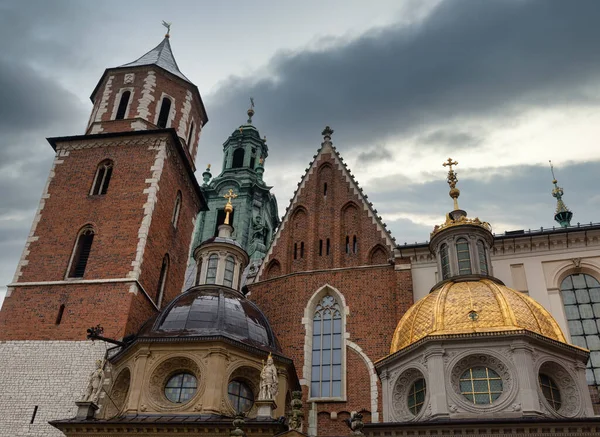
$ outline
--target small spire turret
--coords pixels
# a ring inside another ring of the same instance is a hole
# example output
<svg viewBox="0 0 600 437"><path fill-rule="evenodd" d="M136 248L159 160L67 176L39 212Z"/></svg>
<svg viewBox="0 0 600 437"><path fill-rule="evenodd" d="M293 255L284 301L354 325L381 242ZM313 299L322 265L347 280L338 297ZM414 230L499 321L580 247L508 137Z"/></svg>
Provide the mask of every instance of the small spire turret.
<svg viewBox="0 0 600 437"><path fill-rule="evenodd" d="M570 222L572 218L573 214L567 207L563 201L562 198L564 191L561 187L558 186L557 180L554 174L553 164L549 160L552 175L553 179L552 182L554 186L552 192L552 196L556 198L557 200L556 212L554 216L554 220L559 223L561 227L566 227L570 226Z"/></svg>

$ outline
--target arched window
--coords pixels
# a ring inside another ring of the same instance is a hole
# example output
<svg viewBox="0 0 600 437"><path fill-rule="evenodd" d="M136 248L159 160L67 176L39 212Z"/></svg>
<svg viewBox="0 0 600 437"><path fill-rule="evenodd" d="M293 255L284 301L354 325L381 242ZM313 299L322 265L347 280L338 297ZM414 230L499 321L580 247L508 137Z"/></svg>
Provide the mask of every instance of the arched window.
<svg viewBox="0 0 600 437"><path fill-rule="evenodd" d="M357 238L355 234L353 237L353 253L356 254L358 249L357 242Z"/></svg>
<svg viewBox="0 0 600 437"><path fill-rule="evenodd" d="M323 195L326 196L327 196L328 186L326 182L325 182L323 186Z"/></svg>
<svg viewBox="0 0 600 437"><path fill-rule="evenodd" d="M102 195L106 194L110 181L112 175L113 167L113 161L109 160L103 160L98 166L95 175L91 190L90 195Z"/></svg>
<svg viewBox="0 0 600 437"><path fill-rule="evenodd" d="M296 259L297 259L297 243L294 243L294 249L293 258Z"/></svg>
<svg viewBox="0 0 600 437"><path fill-rule="evenodd" d="M192 122L191 120L190 127L187 142L188 148L190 153L192 153L193 148L194 132L194 128L195 128L193 120Z"/></svg>
<svg viewBox="0 0 600 437"><path fill-rule="evenodd" d="M482 275L488 275L488 267L485 249L485 247L482 241L478 239L477 244L477 248L479 261L480 271Z"/></svg>
<svg viewBox="0 0 600 437"><path fill-rule="evenodd" d="M440 256L442 271L442 279L444 280L449 278L450 276L449 258L448 247L445 243L441 245L440 250Z"/></svg>
<svg viewBox="0 0 600 437"><path fill-rule="evenodd" d="M206 279L205 283L208 284L214 284L216 280L217 269L218 263L218 255L214 254L213 254L209 257L207 269Z"/></svg>
<svg viewBox="0 0 600 437"><path fill-rule="evenodd" d="M229 287L233 287L233 281L235 265L235 261L233 257L229 255L226 259L225 265L224 278L223 284Z"/></svg>
<svg viewBox="0 0 600 437"><path fill-rule="evenodd" d="M71 259L71 262L68 277L73 278L82 278L84 275L91 249L94 237L94 230L89 226L85 226L79 233Z"/></svg>
<svg viewBox="0 0 600 437"><path fill-rule="evenodd" d="M256 149L253 148L251 151L250 166L251 169L254 169L255 165L256 157Z"/></svg>
<svg viewBox="0 0 600 437"><path fill-rule="evenodd" d="M131 92L130 91L126 91L121 94L121 97L118 108L115 118L116 120L120 120L125 118L126 112L131 94Z"/></svg>
<svg viewBox="0 0 600 437"><path fill-rule="evenodd" d="M182 195L181 191L178 190L175 202L172 218L172 223L175 228L177 228L177 225L180 212L182 199Z"/></svg>
<svg viewBox="0 0 600 437"><path fill-rule="evenodd" d="M166 128L167 126L170 111L171 105L172 104L170 99L166 97L163 97L161 104L160 112L158 117L157 126L160 128Z"/></svg>
<svg viewBox="0 0 600 437"><path fill-rule="evenodd" d="M349 236L346 236L345 245L345 251L347 254L350 253L350 241Z"/></svg>
<svg viewBox="0 0 600 437"><path fill-rule="evenodd" d="M590 350L590 358L588 362L586 371L587 383L591 385L600 385L600 343L599 339L600 313L600 282L591 275L580 273L567 276L562 282L560 288L569 330L573 344Z"/></svg>
<svg viewBox="0 0 600 437"><path fill-rule="evenodd" d="M319 241L319 256L322 256L323 252L323 241L321 238Z"/></svg>
<svg viewBox="0 0 600 437"><path fill-rule="evenodd" d="M243 167L244 163L244 150L243 148L239 148L234 151L233 156L232 164L232 168L239 168Z"/></svg>
<svg viewBox="0 0 600 437"><path fill-rule="evenodd" d="M315 398L338 398L342 396L342 320L341 307L334 297L329 294L321 299L314 312L313 319L312 342L311 376L310 397Z"/></svg>
<svg viewBox="0 0 600 437"><path fill-rule="evenodd" d="M304 256L304 242L301 242L300 247L300 258L303 258Z"/></svg>
<svg viewBox="0 0 600 437"><path fill-rule="evenodd" d="M330 253L330 240L328 237L326 240L326 255L329 255Z"/></svg>
<svg viewBox="0 0 600 437"><path fill-rule="evenodd" d="M197 263L197 268L195 285L199 285L200 283L202 268L203 260L204 259L200 258Z"/></svg>
<svg viewBox="0 0 600 437"><path fill-rule="evenodd" d="M163 300L167 277L169 265L169 258L168 253L164 255L159 277L155 298L155 302L158 308L160 308Z"/></svg>
<svg viewBox="0 0 600 437"><path fill-rule="evenodd" d="M471 274L471 263L470 259L469 246L467 240L463 238L457 240L456 244L456 248L458 261L459 274Z"/></svg>

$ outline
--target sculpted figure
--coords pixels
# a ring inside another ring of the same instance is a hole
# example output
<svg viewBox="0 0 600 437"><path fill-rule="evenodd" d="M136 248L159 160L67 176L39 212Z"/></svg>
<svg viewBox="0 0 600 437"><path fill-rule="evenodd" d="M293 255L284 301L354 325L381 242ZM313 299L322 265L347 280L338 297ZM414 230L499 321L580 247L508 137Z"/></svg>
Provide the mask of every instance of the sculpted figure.
<svg viewBox="0 0 600 437"><path fill-rule="evenodd" d="M277 370L273 362L271 354L270 353L265 366L264 364L262 371L261 370L260 383L259 400L273 400L277 394L278 390L278 383Z"/></svg>
<svg viewBox="0 0 600 437"><path fill-rule="evenodd" d="M90 375L90 379L86 391L86 393L83 398L83 402L90 402L97 403L104 378L104 360L97 360L96 363L97 368Z"/></svg>

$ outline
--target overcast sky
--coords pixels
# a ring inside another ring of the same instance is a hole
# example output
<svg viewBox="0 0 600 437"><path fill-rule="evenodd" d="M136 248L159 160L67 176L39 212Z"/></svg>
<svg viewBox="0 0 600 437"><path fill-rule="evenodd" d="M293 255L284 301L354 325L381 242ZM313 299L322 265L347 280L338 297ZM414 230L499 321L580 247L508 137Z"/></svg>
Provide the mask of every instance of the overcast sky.
<svg viewBox="0 0 600 437"><path fill-rule="evenodd" d="M451 207L442 162L450 156L458 161L460 205L471 214L491 222L495 232L553 226L554 206L548 160L553 160L566 203L574 212L573 222L599 222L600 139L600 1L543 0L401 0L273 1L102 1L0 1L0 285L11 282L54 155L45 137L82 134L92 106L88 97L105 69L132 61L158 44L164 35L161 20L172 21L171 44L181 71L199 87L210 119L202 134L197 163L200 174L207 163L221 164L222 142L244 121L250 95L256 102L255 124L268 141L270 155L266 162L265 180L274 187L282 215L299 180L322 140L320 133L326 124L334 129L333 141L399 243L428 240L430 231Z"/></svg>

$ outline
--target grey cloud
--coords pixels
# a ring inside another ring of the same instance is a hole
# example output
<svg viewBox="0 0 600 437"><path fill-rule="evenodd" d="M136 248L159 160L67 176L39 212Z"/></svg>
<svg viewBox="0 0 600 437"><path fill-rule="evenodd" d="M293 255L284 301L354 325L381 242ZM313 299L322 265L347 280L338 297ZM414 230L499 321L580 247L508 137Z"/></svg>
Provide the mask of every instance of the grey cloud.
<svg viewBox="0 0 600 437"><path fill-rule="evenodd" d="M480 136L468 132L460 131L454 131L447 129L438 129L418 138L417 141L419 145L427 145L442 149L465 149L474 148L481 144L484 139Z"/></svg>
<svg viewBox="0 0 600 437"><path fill-rule="evenodd" d="M379 145L370 148L366 151L362 152L357 156L357 160L361 163L368 164L374 163L379 161L383 161L388 159L392 159L393 156L390 150L384 146Z"/></svg>
<svg viewBox="0 0 600 437"><path fill-rule="evenodd" d="M329 42L324 50L278 53L265 69L270 75L228 78L216 93L206 97L211 122L207 125L203 142L210 147L223 141L232 130L232 114L239 114L241 123L247 96L255 96L257 104L256 125L270 138L273 159L281 161L306 155L306 150L314 150L320 142L319 133L325 124L330 124L336 131L333 142L347 149L379 142L400 135L414 135L441 123L457 122L465 119L513 117L539 105L548 106L597 101L597 91L600 80L600 63L596 43L600 38L600 30L595 17L600 16L600 2L580 0L575 8L571 3L557 0L507 1L462 1L444 1L418 25L410 27L391 26L368 33L350 42L342 40L336 45Z"/></svg>

